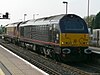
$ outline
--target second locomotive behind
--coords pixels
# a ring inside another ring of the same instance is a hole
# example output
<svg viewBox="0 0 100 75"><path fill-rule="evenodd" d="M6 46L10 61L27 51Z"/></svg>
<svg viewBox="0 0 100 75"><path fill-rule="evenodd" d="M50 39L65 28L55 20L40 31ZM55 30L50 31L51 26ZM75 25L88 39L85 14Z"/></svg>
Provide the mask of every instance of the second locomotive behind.
<svg viewBox="0 0 100 75"><path fill-rule="evenodd" d="M91 50L88 49L89 43L89 37L87 25L83 19L76 15L72 14L60 14L62 15L58 15L47 17L41 18L34 20L30 20L23 22L13 23L12 25L8 24L7 29L7 34L4 36L6 40L10 40L8 41L19 44L21 46L28 48L30 48L36 52L37 52L44 55L51 57L51 58L63 61L79 61L86 60L89 54L91 54Z"/></svg>

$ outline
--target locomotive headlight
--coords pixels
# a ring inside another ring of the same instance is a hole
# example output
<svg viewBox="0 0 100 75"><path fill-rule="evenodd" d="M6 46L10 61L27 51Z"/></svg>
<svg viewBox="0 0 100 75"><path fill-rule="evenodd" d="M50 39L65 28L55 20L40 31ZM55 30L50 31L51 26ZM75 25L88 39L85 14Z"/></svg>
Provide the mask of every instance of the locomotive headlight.
<svg viewBox="0 0 100 75"><path fill-rule="evenodd" d="M64 44L64 42L61 42L61 44Z"/></svg>

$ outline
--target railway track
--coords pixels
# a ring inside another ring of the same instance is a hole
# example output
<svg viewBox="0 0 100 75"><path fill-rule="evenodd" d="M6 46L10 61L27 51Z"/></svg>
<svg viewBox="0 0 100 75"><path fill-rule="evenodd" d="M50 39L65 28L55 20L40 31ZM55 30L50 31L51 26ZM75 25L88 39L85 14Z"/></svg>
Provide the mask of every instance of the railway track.
<svg viewBox="0 0 100 75"><path fill-rule="evenodd" d="M22 48L12 44L6 43L5 41L1 40L0 39L0 43L7 48L18 55L25 59L34 65L48 73L48 74L53 75L89 75L94 74L92 75L96 74L100 74L98 73L94 73L86 71L81 68L73 66L72 68L72 65L70 66L62 63L56 62L53 60L46 58L43 56L35 53L31 51L26 49L26 50Z"/></svg>
<svg viewBox="0 0 100 75"><path fill-rule="evenodd" d="M26 51L23 51L23 49L18 47L16 48L16 46L15 45L11 45L11 44L4 44L2 43L2 45L8 49L13 52L16 53L18 55L23 58L25 59L34 65L37 66L39 68L50 74L50 75L62 75L59 73L53 70L53 69L51 69L43 64L40 63L41 63L35 60L30 58L29 56L27 56L27 55L31 55L31 54L29 54L30 52L27 51L27 50ZM28 54L26 55L26 54Z"/></svg>
<svg viewBox="0 0 100 75"><path fill-rule="evenodd" d="M69 65L74 67L85 71L86 72L90 73L90 75L100 75L100 68L99 64L94 65L96 64L94 63L95 64L91 63L90 64L88 63L81 63L77 64L69 64Z"/></svg>

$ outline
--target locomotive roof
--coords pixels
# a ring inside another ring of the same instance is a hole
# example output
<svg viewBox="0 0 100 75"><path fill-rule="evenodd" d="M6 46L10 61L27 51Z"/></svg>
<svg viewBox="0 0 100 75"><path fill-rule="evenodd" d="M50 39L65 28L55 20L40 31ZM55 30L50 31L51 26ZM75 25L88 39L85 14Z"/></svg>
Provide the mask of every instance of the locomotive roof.
<svg viewBox="0 0 100 75"><path fill-rule="evenodd" d="M6 25L6 27L15 27L21 22L14 22L16 23L11 23Z"/></svg>
<svg viewBox="0 0 100 75"><path fill-rule="evenodd" d="M19 26L21 26L34 25L41 25L53 23L58 23L60 19L65 15L63 14L59 14L61 15L58 15L47 17L37 19L33 20L29 20L24 22Z"/></svg>

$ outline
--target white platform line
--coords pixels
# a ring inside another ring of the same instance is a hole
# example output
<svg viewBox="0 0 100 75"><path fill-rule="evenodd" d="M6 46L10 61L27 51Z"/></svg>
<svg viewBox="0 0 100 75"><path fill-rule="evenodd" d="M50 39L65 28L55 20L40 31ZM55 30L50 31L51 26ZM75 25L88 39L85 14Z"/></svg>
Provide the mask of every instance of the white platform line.
<svg viewBox="0 0 100 75"><path fill-rule="evenodd" d="M26 63L40 72L44 74L42 75L50 75L48 74L37 67L33 65L24 59L20 57L6 48L1 45L0 44L0 48L1 46L2 48L10 53L20 59Z"/></svg>

